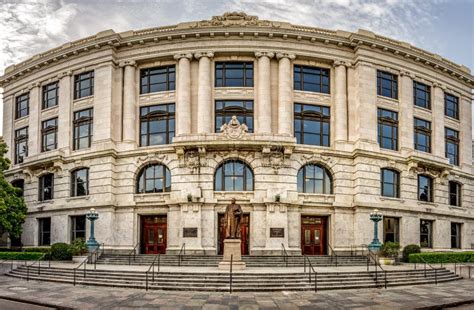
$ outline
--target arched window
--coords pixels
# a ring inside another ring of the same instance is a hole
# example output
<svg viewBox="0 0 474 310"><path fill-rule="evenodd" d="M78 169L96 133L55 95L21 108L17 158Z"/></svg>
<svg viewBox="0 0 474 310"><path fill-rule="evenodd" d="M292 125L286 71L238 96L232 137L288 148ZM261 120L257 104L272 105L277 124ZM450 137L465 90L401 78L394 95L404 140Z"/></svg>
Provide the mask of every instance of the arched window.
<svg viewBox="0 0 474 310"><path fill-rule="evenodd" d="M400 181L399 172L395 170L391 169L381 169L381 195L387 197L391 197L398 198L400 195Z"/></svg>
<svg viewBox="0 0 474 310"><path fill-rule="evenodd" d="M71 197L83 196L87 196L89 193L89 169L87 168L81 168L73 171L72 170L71 177Z"/></svg>
<svg viewBox="0 0 474 310"><path fill-rule="evenodd" d="M332 179L330 174L327 169L321 166L314 164L307 164L300 169L297 176L297 180L298 192L307 193L328 194L332 194Z"/></svg>
<svg viewBox="0 0 474 310"><path fill-rule="evenodd" d="M161 164L149 164L142 169L138 175L136 191L138 193L147 193L170 192L171 190L171 175L169 169L165 166Z"/></svg>
<svg viewBox="0 0 474 310"><path fill-rule="evenodd" d="M245 163L239 160L229 160L224 162L216 169L215 176L215 183L214 185L215 191L253 191L254 187L253 180L253 173L250 167Z"/></svg>
<svg viewBox="0 0 474 310"><path fill-rule="evenodd" d="M17 194L19 197L23 197L24 189L24 180L22 179L17 179L11 182L12 186L18 189Z"/></svg>

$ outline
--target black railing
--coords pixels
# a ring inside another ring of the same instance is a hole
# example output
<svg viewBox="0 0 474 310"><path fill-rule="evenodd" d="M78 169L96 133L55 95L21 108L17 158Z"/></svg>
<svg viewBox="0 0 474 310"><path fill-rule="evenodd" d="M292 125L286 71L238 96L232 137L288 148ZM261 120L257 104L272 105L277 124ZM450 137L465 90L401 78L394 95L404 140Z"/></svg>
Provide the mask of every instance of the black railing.
<svg viewBox="0 0 474 310"><path fill-rule="evenodd" d="M384 286L386 290L387 288L387 283L388 285L387 276L387 271L383 269L379 262L378 255L370 251L370 249L368 249L367 260L367 270L369 273L369 268L370 260L372 260L374 261L375 273L375 284L378 285L379 281L379 275L378 268L380 268L382 274L383 273L384 275Z"/></svg>
<svg viewBox="0 0 474 310"><path fill-rule="evenodd" d="M97 246L94 251L89 254L90 260L89 262L94 263L94 270L96 270L96 263L97 261L104 252L105 244L103 243Z"/></svg>
<svg viewBox="0 0 474 310"><path fill-rule="evenodd" d="M427 278L427 266L432 270L434 270L435 278L435 282L436 286L438 284L437 273L437 268L435 268L430 264L423 259L423 257L419 256L420 260L421 260L424 267L424 277ZM414 268L417 269L417 264L415 261Z"/></svg>
<svg viewBox="0 0 474 310"><path fill-rule="evenodd" d="M30 265L26 264L27 272L27 281L29 281L29 269L34 266L34 265L38 263L38 275L42 274L41 273L41 262L47 254L45 253L36 260L31 264ZM48 268L51 268L51 260L49 254L48 257ZM13 262L12 263L13 265Z"/></svg>
<svg viewBox="0 0 474 310"><path fill-rule="evenodd" d="M89 257L86 257L78 266L73 269L73 284L75 287L76 283L76 274L80 267L83 266L84 266L83 273L83 277L85 280L86 276L86 269L87 263L89 259Z"/></svg>
<svg viewBox="0 0 474 310"><path fill-rule="evenodd" d="M183 243L179 252L178 257L178 266L181 266L182 257L185 255L186 255L185 250L185 243Z"/></svg>
<svg viewBox="0 0 474 310"><path fill-rule="evenodd" d="M149 283L149 277L148 275L151 271L152 277L152 281L154 284L155 278L155 266L157 266L157 271L159 275L160 271L160 254L157 254L154 259L152 263L148 269L145 273L146 283L146 291L148 291Z"/></svg>
<svg viewBox="0 0 474 310"><path fill-rule="evenodd" d="M139 241L128 254L129 265L131 265L131 259L133 255L133 260L135 263L136 257L136 251L137 247L141 244L140 243Z"/></svg>
<svg viewBox="0 0 474 310"><path fill-rule="evenodd" d="M474 267L473 265L460 263L455 262L454 265L454 272L456 275L458 274L457 271L459 268L459 276L463 277L462 276L462 270L463 268L467 268L468 270L468 279L471 279L471 273L472 275L471 268Z"/></svg>
<svg viewBox="0 0 474 310"><path fill-rule="evenodd" d="M282 249L282 253L283 261L285 262L285 266L288 267L288 256L289 256L283 243L281 243Z"/></svg>
<svg viewBox="0 0 474 310"><path fill-rule="evenodd" d="M311 274L313 271L314 275L314 291L317 292L317 273L313 267L313 266L309 258L305 255L304 256L304 273L306 276L306 265L308 262L309 283L311 286L312 278Z"/></svg>
<svg viewBox="0 0 474 310"><path fill-rule="evenodd" d="M233 255L231 254L230 262L229 277L229 291L231 295L232 293L233 276Z"/></svg>
<svg viewBox="0 0 474 310"><path fill-rule="evenodd" d="M367 249L367 244L363 244L359 245L351 245L351 256L356 256L361 255L359 256L364 256L365 252Z"/></svg>
<svg viewBox="0 0 474 310"><path fill-rule="evenodd" d="M331 263L333 263L335 259L335 264L336 268L338 265L338 257L334 250L328 242L328 246L331 252Z"/></svg>

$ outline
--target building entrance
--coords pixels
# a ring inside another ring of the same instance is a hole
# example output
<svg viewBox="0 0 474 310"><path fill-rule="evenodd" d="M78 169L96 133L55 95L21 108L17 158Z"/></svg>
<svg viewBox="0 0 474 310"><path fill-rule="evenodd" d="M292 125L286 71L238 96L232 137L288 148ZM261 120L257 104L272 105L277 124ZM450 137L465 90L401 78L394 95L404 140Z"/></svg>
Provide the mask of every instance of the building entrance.
<svg viewBox="0 0 474 310"><path fill-rule="evenodd" d="M248 213L242 215L243 217L241 223L241 255L249 255L249 235L250 217ZM219 214L218 217L219 226L218 239L218 254L222 256L224 247L225 229L224 214Z"/></svg>
<svg viewBox="0 0 474 310"><path fill-rule="evenodd" d="M303 255L325 255L327 252L327 217L306 216L302 216L301 221L301 246Z"/></svg>
<svg viewBox="0 0 474 310"><path fill-rule="evenodd" d="M142 235L141 239L142 249L142 253L147 254L166 254L167 242L167 215L155 215L153 216L142 216L141 219Z"/></svg>

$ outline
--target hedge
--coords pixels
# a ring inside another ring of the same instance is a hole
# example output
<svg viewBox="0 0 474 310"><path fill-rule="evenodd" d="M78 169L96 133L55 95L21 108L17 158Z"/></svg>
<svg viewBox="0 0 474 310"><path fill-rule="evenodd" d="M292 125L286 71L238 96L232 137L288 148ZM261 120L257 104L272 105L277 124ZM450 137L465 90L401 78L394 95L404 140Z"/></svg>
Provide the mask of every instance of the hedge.
<svg viewBox="0 0 474 310"><path fill-rule="evenodd" d="M48 253L52 250L51 249L50 247L33 247L31 248L23 248L23 252L29 252L44 253Z"/></svg>
<svg viewBox="0 0 474 310"><path fill-rule="evenodd" d="M14 260L36 260L40 258L44 253L34 252L0 252L0 260L5 260L5 259L9 260L13 259Z"/></svg>
<svg viewBox="0 0 474 310"><path fill-rule="evenodd" d="M422 259L428 263L456 263L469 262L474 263L474 252L424 252L426 253L409 254L409 263L423 263Z"/></svg>

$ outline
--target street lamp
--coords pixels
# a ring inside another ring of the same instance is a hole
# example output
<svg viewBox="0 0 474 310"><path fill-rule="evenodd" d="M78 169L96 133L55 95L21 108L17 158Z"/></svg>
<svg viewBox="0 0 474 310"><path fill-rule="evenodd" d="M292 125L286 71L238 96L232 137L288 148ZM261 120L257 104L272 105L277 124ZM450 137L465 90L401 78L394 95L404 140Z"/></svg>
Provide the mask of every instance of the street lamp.
<svg viewBox="0 0 474 310"><path fill-rule="evenodd" d="M86 218L91 222L90 231L90 236L86 244L88 248L89 252L91 252L96 249L99 245L94 236L94 223L99 217L99 213L98 215L97 211L93 208L92 207L86 215Z"/></svg>
<svg viewBox="0 0 474 310"><path fill-rule="evenodd" d="M374 222L374 238L372 242L368 245L369 250L374 252L378 252L382 244L380 242L378 238L378 222L382 220L382 215L376 208L374 211L370 213L370 220Z"/></svg>

